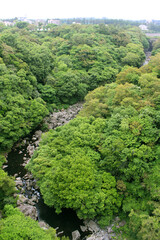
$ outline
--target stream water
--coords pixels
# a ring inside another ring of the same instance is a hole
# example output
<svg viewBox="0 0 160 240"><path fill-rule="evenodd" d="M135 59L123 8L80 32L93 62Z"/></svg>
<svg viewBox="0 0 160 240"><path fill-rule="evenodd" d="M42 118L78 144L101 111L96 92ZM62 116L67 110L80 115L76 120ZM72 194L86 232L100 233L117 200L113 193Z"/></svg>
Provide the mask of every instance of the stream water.
<svg viewBox="0 0 160 240"><path fill-rule="evenodd" d="M83 221L78 218L75 212L71 209L63 209L61 214L56 214L55 209L51 208L44 204L43 198L42 197L38 189L35 189L32 187L31 191L28 191L25 185L26 178L25 177L27 171L25 167L25 159L29 159L31 157L30 156L27 150L28 145L32 145L34 144L33 140L34 132L30 137L26 138L20 145L21 146L14 146L12 150L8 153L7 160L7 167L5 167L5 171L7 171L9 175L14 176L18 178L20 177L23 183L23 186L24 190L23 195L28 198L32 198L33 196L37 196L38 198L38 203L35 205L37 209L38 215L38 221L44 221L52 227L54 228L58 228L57 233L64 232L59 235L60 236L68 236L71 240L72 238L72 232L76 230L78 230L79 231L81 235L81 239L85 239L85 236L89 235L87 231L85 233L81 231L80 226L84 226ZM74 108L74 107L68 110L53 114L52 115L52 119L51 117L50 121L55 123L57 121L57 124L66 118L68 122L72 117L73 119L78 112L79 111L77 107L77 106L75 106L76 110L76 112ZM79 106L78 105L79 109L83 105ZM55 117L57 117L56 121Z"/></svg>
<svg viewBox="0 0 160 240"><path fill-rule="evenodd" d="M62 213L58 215L56 213L54 208L51 208L45 205L39 191L36 189L32 190L33 194L38 196L38 202L36 206L38 213L38 221L44 221L52 227L54 228L58 228L58 232L63 232L60 236L64 235L70 237L68 238L72 239L72 232L76 230L78 230L79 231L81 235L81 239L87 239L85 238L88 234L88 232L85 232L85 233L81 231L80 226L83 225L83 221L79 219L74 211L70 209L63 209ZM5 171L7 171L9 175L19 177L21 178L23 182L25 182L25 178L24 177L27 172L27 171L24 166L24 159L26 159L30 157L27 151L27 147L31 142L32 144L32 135L28 140L27 144L22 144L21 147L14 147L8 155L7 159L8 161L7 167L5 167ZM146 55L146 60L143 65L147 64L149 61L149 57L151 56L151 52L147 52ZM30 192L28 192L26 188L23 194L24 194L24 196L29 198ZM67 119L68 122L71 118L74 118L78 112L78 110L76 114L71 113L75 115L70 118ZM51 128L53 128L53 123L55 120L55 116L53 116L53 119ZM66 119L63 115L60 119L65 120Z"/></svg>
<svg viewBox="0 0 160 240"><path fill-rule="evenodd" d="M38 190L35 190L34 195L36 195L40 198L36 206L38 213L38 221L44 221L52 227L54 228L58 228L58 232L64 232L59 236L68 236L71 240L72 232L76 230L78 230L79 231L81 235L81 239L85 239L86 234L88 233L83 233L80 228L80 225L84 225L82 220L79 219L76 214L72 209L63 209L61 214L56 214L55 209L51 208L44 204L43 198L41 196ZM27 145L25 145L25 146L12 149L7 158L8 162L8 166L4 170L8 172L8 174L12 176L16 175L16 177L21 177L22 181L25 181L23 177L24 177L27 172L23 164L24 162L24 156L29 158L27 151ZM24 194L25 197L30 197L28 191L25 191Z"/></svg>

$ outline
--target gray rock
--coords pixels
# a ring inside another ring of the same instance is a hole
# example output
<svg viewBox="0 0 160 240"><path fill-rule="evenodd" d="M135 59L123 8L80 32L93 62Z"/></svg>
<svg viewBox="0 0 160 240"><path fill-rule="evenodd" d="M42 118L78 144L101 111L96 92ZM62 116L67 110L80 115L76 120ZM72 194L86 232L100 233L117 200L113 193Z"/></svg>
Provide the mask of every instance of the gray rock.
<svg viewBox="0 0 160 240"><path fill-rule="evenodd" d="M92 232L98 232L100 229L96 223L94 221L90 220L89 222L85 221L84 222L88 229L89 230Z"/></svg>
<svg viewBox="0 0 160 240"><path fill-rule="evenodd" d="M24 188L21 188L20 191L22 193L26 192L25 191Z"/></svg>
<svg viewBox="0 0 160 240"><path fill-rule="evenodd" d="M103 238L103 240L109 240L108 234L107 236L106 234Z"/></svg>
<svg viewBox="0 0 160 240"><path fill-rule="evenodd" d="M18 196L17 205L20 205L28 202L28 200L24 195L20 194Z"/></svg>
<svg viewBox="0 0 160 240"><path fill-rule="evenodd" d="M80 234L78 230L74 230L76 231L72 232L72 240L76 240L80 239Z"/></svg>
<svg viewBox="0 0 160 240"><path fill-rule="evenodd" d="M101 229L97 232L91 233L93 234L86 239L88 240L110 240L109 235L105 230L101 230Z"/></svg>
<svg viewBox="0 0 160 240"><path fill-rule="evenodd" d="M37 196L34 195L30 200L32 202L38 202L38 200Z"/></svg>
<svg viewBox="0 0 160 240"><path fill-rule="evenodd" d="M108 234L109 233L113 233L112 227L108 226L110 227L107 227Z"/></svg>
<svg viewBox="0 0 160 240"><path fill-rule="evenodd" d="M22 213L24 213L25 216L30 216L32 219L37 220L37 218L38 216L36 207L32 206L28 204L25 204L21 205L18 207Z"/></svg>
<svg viewBox="0 0 160 240"><path fill-rule="evenodd" d="M36 139L40 139L41 137L42 131L41 130L37 130L35 133L35 135Z"/></svg>
<svg viewBox="0 0 160 240"><path fill-rule="evenodd" d="M87 231L87 226L80 226L81 231L83 232Z"/></svg>
<svg viewBox="0 0 160 240"><path fill-rule="evenodd" d="M3 165L2 168L4 169L8 167L8 165Z"/></svg>
<svg viewBox="0 0 160 240"><path fill-rule="evenodd" d="M120 221L120 219L117 215L117 217L115 217L115 221L118 222Z"/></svg>
<svg viewBox="0 0 160 240"><path fill-rule="evenodd" d="M50 227L46 222L42 221L39 222L40 227L46 230L50 228Z"/></svg>
<svg viewBox="0 0 160 240"><path fill-rule="evenodd" d="M23 186L23 182L22 182L21 178L16 178L15 183L17 187L20 186L22 187Z"/></svg>

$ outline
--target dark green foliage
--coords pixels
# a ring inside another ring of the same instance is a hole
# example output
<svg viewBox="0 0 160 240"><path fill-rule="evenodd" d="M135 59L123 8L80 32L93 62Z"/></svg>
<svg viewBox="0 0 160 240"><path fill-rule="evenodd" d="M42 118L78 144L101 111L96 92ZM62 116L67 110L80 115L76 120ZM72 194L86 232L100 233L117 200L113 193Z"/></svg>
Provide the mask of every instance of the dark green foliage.
<svg viewBox="0 0 160 240"><path fill-rule="evenodd" d="M14 143L22 137L26 135L40 123L48 112L45 106L45 102L40 98L35 98L36 92L33 86L27 78L31 79L32 75L27 77L25 71L23 70L18 71L17 75L13 73L9 73L5 65L1 64L3 68L1 69L5 69L5 74L0 76L0 126L1 132L0 141L1 151L3 150L10 149Z"/></svg>
<svg viewBox="0 0 160 240"><path fill-rule="evenodd" d="M29 24L26 22L20 21L22 22L18 22L17 21L16 26L21 29L26 28Z"/></svg>
<svg viewBox="0 0 160 240"><path fill-rule="evenodd" d="M13 179L8 176L6 172L4 172L3 168L2 170L2 166L5 162L5 158L1 153L0 156L0 210L3 209L4 205L8 203L9 204L15 204L16 200L13 197L14 192L15 194L15 184Z"/></svg>

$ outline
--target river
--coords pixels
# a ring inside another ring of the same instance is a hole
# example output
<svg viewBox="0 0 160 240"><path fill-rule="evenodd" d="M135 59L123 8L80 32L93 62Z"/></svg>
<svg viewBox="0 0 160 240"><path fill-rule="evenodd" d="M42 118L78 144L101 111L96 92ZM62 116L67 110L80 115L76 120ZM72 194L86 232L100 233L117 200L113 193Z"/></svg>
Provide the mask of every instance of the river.
<svg viewBox="0 0 160 240"><path fill-rule="evenodd" d="M85 239L89 232L82 232L79 226L84 226L83 221L78 218L75 212L71 209L63 209L61 214L56 214L55 209L51 208L44 204L42 196L40 194L39 190L35 189L32 187L31 191L28 191L26 185L26 180L25 178L27 171L25 168L25 160L30 158L30 155L28 151L28 146L34 146L34 141L35 135L33 134L25 139L11 150L7 157L7 166L5 169L9 175L14 176L17 178L21 178L23 184L22 188L24 188L23 195L28 198L30 198L36 195L38 198L38 202L36 206L38 214L38 221L44 221L52 227L54 228L58 228L58 233L61 232L60 236L67 236L72 240L72 231L78 230L81 235L81 239ZM58 112L52 113L45 121L48 122L49 128L53 128L57 126L63 125L75 117L83 105L81 104L77 105L72 105L69 109Z"/></svg>
<svg viewBox="0 0 160 240"><path fill-rule="evenodd" d="M38 214L38 221L44 221L52 227L54 228L58 228L58 232L62 234L59 236L67 236L72 240L72 231L78 230L81 235L81 239L85 239L89 232L82 232L80 226L84 226L83 221L78 218L75 212L71 209L63 209L61 214L56 214L55 209L49 207L44 204L43 199L38 189L35 189L32 187L31 191L27 191L25 175L27 174L27 170L25 168L25 161L30 158L33 153L35 149L34 143L33 139L36 138L34 132L32 135L26 138L20 143L11 150L7 157L8 164L5 168L9 175L19 177L22 179L24 190L23 195L28 198L30 198L36 195L38 199L38 203L36 205L37 210ZM81 103L69 107L69 109L58 112L52 113L46 120L47 125L48 123L49 129L53 129L57 127L65 124L75 117L79 111L82 107ZM150 61L151 52L146 52L146 59L143 65L145 65ZM28 146L30 146L32 150L30 153L28 150ZM36 141L38 139L35 139L35 143Z"/></svg>

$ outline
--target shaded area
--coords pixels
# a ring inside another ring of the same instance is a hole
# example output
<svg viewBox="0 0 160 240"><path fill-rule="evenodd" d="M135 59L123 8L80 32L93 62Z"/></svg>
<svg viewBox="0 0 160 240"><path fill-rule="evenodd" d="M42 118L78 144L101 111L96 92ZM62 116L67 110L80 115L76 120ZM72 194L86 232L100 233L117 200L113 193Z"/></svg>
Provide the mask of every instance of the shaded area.
<svg viewBox="0 0 160 240"><path fill-rule="evenodd" d="M58 214L57 215L54 208L51 208L44 204L42 197L39 200L38 204L36 205L38 212L38 219L39 221L43 220L44 221L52 227L55 228L59 227L57 231L58 233L63 231L63 234L58 235L60 236L64 235L71 238L71 233L76 230L78 230L79 231L81 235L81 239L85 239L85 236L89 235L87 234L82 232L80 228L80 225L84 225L82 220L79 219L76 214L72 209L64 209L63 208L62 213Z"/></svg>
<svg viewBox="0 0 160 240"><path fill-rule="evenodd" d="M4 168L6 169L4 170L8 172L8 175L15 176L13 175L17 174L17 176L22 178L27 172L27 171L24 167L23 165L24 161L23 157L29 158L29 156L27 152L27 146L23 146L25 147L20 147L15 149L13 148L8 154L7 158L8 164L7 162L8 166L8 167Z"/></svg>
<svg viewBox="0 0 160 240"><path fill-rule="evenodd" d="M60 236L64 236L62 235L68 236L71 240L72 232L76 230L78 230L79 231L81 235L81 239L85 239L85 238L89 233L87 232L83 233L80 228L80 225L83 225L83 221L78 218L75 212L71 209L63 209L62 213L58 215L56 213L54 208L51 208L44 204L42 197L40 197L39 201L36 206L38 213L38 220L40 221L44 221L52 227L54 228L58 228L57 232L64 232L59 235ZM24 157L29 159L29 155L27 152L27 145L19 147L15 148L13 148L9 153L7 158L8 162L8 167L5 168L5 171L7 171L9 175L13 176L16 174L17 177L21 177L23 181L25 181L23 178L27 171L23 165L24 161ZM29 197L27 190L26 188L25 191L24 195Z"/></svg>

